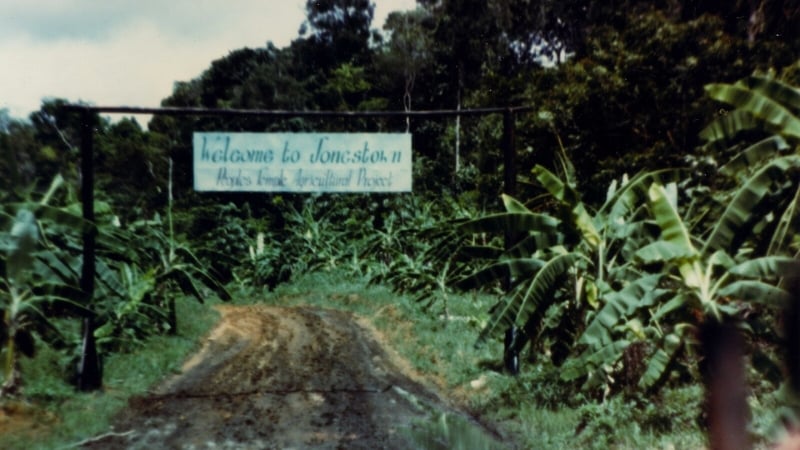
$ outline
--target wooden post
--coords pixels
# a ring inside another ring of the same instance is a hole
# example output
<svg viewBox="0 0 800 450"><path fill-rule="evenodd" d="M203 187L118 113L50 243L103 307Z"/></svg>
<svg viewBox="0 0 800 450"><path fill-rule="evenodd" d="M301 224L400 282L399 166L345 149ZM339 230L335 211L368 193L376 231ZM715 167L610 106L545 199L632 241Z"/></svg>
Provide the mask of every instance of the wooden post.
<svg viewBox="0 0 800 450"><path fill-rule="evenodd" d="M516 181L517 176L516 165L515 132L515 114L513 108L506 108L503 113L503 128L502 143L504 167L504 185L503 192L507 195L512 196L516 196ZM504 239L504 244L506 251L514 246L518 241L518 236L512 230L506 229ZM505 281L505 290L508 291L513 284L513 280L510 274Z"/></svg>
<svg viewBox="0 0 800 450"><path fill-rule="evenodd" d="M515 114L513 108L507 108L503 114L503 132L502 143L504 159L504 193L511 196L516 196L516 177L517 179L516 164L515 135Z"/></svg>
<svg viewBox="0 0 800 450"><path fill-rule="evenodd" d="M93 147L94 115L91 109L83 109L82 114L81 145L81 193L84 224L82 233L83 243L81 278L80 282L86 308L92 310L95 281L95 249L97 229L95 225L94 208L94 180ZM99 389L102 385L101 367L94 337L95 325L93 312L83 319L81 354L77 377L77 386L79 390L86 391Z"/></svg>

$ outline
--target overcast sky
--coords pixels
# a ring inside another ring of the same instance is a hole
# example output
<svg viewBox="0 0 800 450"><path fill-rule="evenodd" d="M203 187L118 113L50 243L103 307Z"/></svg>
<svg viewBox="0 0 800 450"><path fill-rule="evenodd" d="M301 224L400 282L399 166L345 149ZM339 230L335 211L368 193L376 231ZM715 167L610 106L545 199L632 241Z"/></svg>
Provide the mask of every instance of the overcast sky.
<svg viewBox="0 0 800 450"><path fill-rule="evenodd" d="M40 107L43 97L56 97L102 105L159 106L161 100L171 94L174 82L194 79L215 60L241 47L262 47L270 40L279 48L287 46L298 34L299 27L305 19L305 0L0 0L0 109L7 108L12 117L25 118ZM388 12L415 8L415 0L373 0L376 6L372 27L381 29Z"/></svg>

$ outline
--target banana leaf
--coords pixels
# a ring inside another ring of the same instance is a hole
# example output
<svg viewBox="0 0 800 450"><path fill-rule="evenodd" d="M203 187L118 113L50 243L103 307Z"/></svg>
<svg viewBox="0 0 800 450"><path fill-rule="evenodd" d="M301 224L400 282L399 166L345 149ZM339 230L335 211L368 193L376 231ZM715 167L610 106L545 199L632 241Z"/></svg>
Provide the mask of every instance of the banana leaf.
<svg viewBox="0 0 800 450"><path fill-rule="evenodd" d="M467 233L495 233L500 234L505 232L524 233L535 231L550 231L555 232L560 220L548 215L526 212L507 212L489 215L462 223L458 227L459 231Z"/></svg>
<svg viewBox="0 0 800 450"><path fill-rule="evenodd" d="M467 290L480 289L489 285L506 280L515 280L514 286L529 279L541 269L544 265L544 261L534 258L520 258L500 261L490 265L470 275L456 283L456 288Z"/></svg>
<svg viewBox="0 0 800 450"><path fill-rule="evenodd" d="M647 308L655 304L658 298L667 291L656 289L662 274L652 274L640 278L632 282L619 291L611 292L603 297L604 305L592 319L577 342L587 344L593 349L613 343L612 331L615 326L627 318L631 318L640 308Z"/></svg>
<svg viewBox="0 0 800 450"><path fill-rule="evenodd" d="M800 119L780 103L774 100L760 92L754 91L742 86L726 84L709 84L704 88L711 98L731 104L778 128L780 134L800 139Z"/></svg>
<svg viewBox="0 0 800 450"><path fill-rule="evenodd" d="M759 128L763 126L764 122L760 120L753 114L747 111L737 109L729 112L723 116L715 120L700 132L700 138L706 142L706 146L709 146L717 150L725 150L728 146L729 141L733 139L738 133Z"/></svg>
<svg viewBox="0 0 800 450"><path fill-rule="evenodd" d="M488 323L481 332L476 343L478 346L482 344L499 330L505 330L522 318L527 323L528 317L522 317L524 313L530 313L540 308L546 308L552 303L553 299L550 295L563 274L573 266L577 260L584 257L575 253L566 253L555 256L546 262L531 279L529 283L520 285L512 295L506 297L493 311Z"/></svg>
<svg viewBox="0 0 800 450"><path fill-rule="evenodd" d="M781 256L767 256L748 260L729 269L729 273L739 276L760 279L774 279L796 275L800 275L800 262L796 258Z"/></svg>
<svg viewBox="0 0 800 450"><path fill-rule="evenodd" d="M656 384L661 379L670 363L674 359L682 345L682 337L675 333L670 333L665 336L654 354L651 358L645 371L639 381L639 385L645 388L649 388Z"/></svg>
<svg viewBox="0 0 800 450"><path fill-rule="evenodd" d="M752 226L755 222L753 215L758 207L770 193L775 183L783 181L791 170L797 170L800 166L800 158L796 155L789 155L775 159L762 168L751 177L739 188L714 227L704 246L703 253L707 253L715 250L724 250L734 254L738 247L752 230Z"/></svg>
<svg viewBox="0 0 800 450"><path fill-rule="evenodd" d="M759 167L765 162L770 160L788 151L790 147L784 138L776 135L762 140L748 147L735 156L719 169L719 172L727 176L746 176L746 174Z"/></svg>
<svg viewBox="0 0 800 450"><path fill-rule="evenodd" d="M800 115L800 90L772 77L756 75L752 75L744 80L744 84L752 90L760 93L780 103L785 106L795 115Z"/></svg>
<svg viewBox="0 0 800 450"><path fill-rule="evenodd" d="M622 355L626 348L631 344L629 340L621 339L603 346L598 349L592 348L587 349L578 356L567 361L561 368L560 378L565 381L572 381L608 364L612 364L618 360Z"/></svg>
<svg viewBox="0 0 800 450"><path fill-rule="evenodd" d="M748 302L759 303L772 308L784 308L792 297L790 293L778 287L756 280L739 280L731 283L722 288L718 292L720 296L733 298Z"/></svg>

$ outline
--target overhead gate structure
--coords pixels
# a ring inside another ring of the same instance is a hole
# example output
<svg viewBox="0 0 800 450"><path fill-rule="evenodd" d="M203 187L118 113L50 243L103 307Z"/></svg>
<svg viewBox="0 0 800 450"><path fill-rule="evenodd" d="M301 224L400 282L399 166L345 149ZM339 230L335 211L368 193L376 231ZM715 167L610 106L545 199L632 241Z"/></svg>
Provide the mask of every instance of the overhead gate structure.
<svg viewBox="0 0 800 450"><path fill-rule="evenodd" d="M225 109L182 107L162 107L158 108L117 106L94 106L78 104L63 105L65 110L81 114L80 154L81 162L81 195L83 219L89 224L95 223L94 201L94 137L93 118L95 114L104 113L110 114L237 117L264 117L278 119L303 118L426 118L470 116L503 115L502 145L504 168L504 192L514 197L516 190L515 118L517 112L525 112L534 109L529 106L451 110L405 111L304 111ZM94 325L92 318L85 318L83 328L83 348L79 372L78 387L83 390L98 389L101 385L99 363L93 340ZM95 266L96 227L91 225L83 228L83 248L80 286L88 305L94 297ZM506 235L506 246L515 238Z"/></svg>

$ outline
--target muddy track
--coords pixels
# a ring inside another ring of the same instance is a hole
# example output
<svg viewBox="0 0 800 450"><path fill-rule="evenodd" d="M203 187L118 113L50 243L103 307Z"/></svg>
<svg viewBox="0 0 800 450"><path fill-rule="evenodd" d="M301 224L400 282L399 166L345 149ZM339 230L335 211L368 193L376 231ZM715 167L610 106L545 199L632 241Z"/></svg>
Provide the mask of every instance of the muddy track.
<svg viewBox="0 0 800 450"><path fill-rule="evenodd" d="M186 362L181 373L161 385L148 395L132 399L128 408L115 419L113 432L87 443L84 447L101 449L130 448L152 449L161 448L251 448L255 449L322 448L452 448L455 440L475 439L475 448L503 448L488 432L446 404L434 393L404 374L398 359L382 348L374 334L353 315L345 312L306 307L292 308L260 306L222 306L220 322L207 338L201 350ZM452 437L438 432L430 425L443 417L467 426Z"/></svg>

